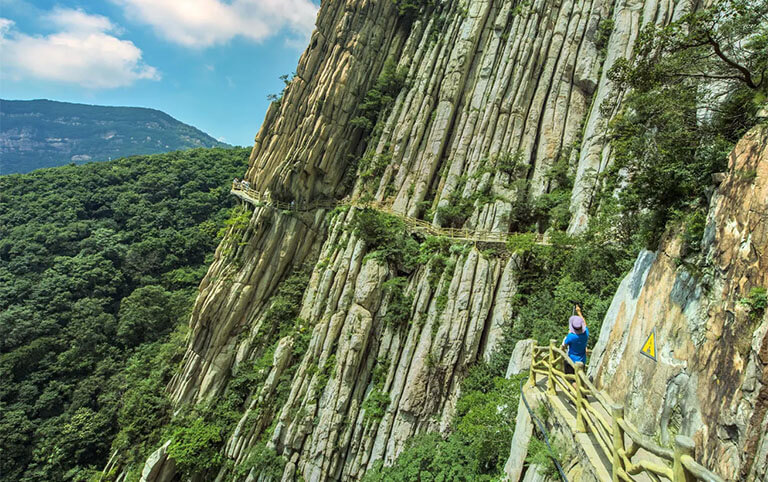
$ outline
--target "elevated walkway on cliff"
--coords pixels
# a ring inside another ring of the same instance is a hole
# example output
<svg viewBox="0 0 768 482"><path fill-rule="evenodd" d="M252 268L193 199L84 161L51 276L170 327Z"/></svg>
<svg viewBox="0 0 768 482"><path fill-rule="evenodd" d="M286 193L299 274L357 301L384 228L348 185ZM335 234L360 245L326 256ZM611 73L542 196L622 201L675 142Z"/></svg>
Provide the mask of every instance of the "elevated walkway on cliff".
<svg viewBox="0 0 768 482"><path fill-rule="evenodd" d="M650 438L640 433L624 416L624 407L613 402L608 395L597 389L585 374L583 364L574 362L551 340L549 346L533 346L529 378L524 387L523 394L529 399L541 400L548 405L551 414L562 428L573 436L579 461L590 465L586 469L599 480L616 482L651 481L691 482L695 481L724 482L721 478L695 461L694 442L688 437L676 436L674 449L663 447ZM564 369L567 364L573 369L573 374L566 374Z"/></svg>
<svg viewBox="0 0 768 482"><path fill-rule="evenodd" d="M427 221L407 216L401 213L396 212L382 203L374 201L370 202L362 202L358 200L340 201L321 200L308 203L283 202L270 199L267 195L239 184L233 184L231 194L256 207L264 206L287 211L306 212L324 208L329 209L340 206L345 206L374 209L396 217L403 221L410 230L425 235L448 237L459 241L498 244L505 244L519 234L466 229L462 228L449 228L436 226ZM535 244L540 245L550 245L540 235L536 235Z"/></svg>

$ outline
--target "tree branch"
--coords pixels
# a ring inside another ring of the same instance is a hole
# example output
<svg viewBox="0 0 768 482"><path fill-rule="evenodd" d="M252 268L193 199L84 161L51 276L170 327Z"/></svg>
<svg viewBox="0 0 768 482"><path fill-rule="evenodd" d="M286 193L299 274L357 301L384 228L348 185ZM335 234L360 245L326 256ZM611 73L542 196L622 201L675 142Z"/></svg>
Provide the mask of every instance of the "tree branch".
<svg viewBox="0 0 768 482"><path fill-rule="evenodd" d="M752 80L751 72L745 67L732 60L722 51L718 42L713 39L709 32L705 32L710 44L714 50L716 55L724 62L742 73L743 79L747 86L753 89L757 89L758 86Z"/></svg>

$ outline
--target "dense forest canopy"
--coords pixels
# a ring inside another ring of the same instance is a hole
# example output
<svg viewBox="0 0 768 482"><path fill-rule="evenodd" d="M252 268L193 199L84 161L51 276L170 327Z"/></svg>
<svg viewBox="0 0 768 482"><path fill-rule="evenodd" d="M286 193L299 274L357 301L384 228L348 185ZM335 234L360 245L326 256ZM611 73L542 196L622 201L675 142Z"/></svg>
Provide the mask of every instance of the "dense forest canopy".
<svg viewBox="0 0 768 482"><path fill-rule="evenodd" d="M0 176L0 334L0 451L0 480L84 480L104 467L120 424L119 442L136 450L151 434L151 427L166 417L163 383L171 368L154 362L155 358L171 360L182 339L167 340L177 325L185 326L187 313L216 247L217 237L232 204L228 183L246 169L249 148L215 148L127 158L109 162L45 169L32 174Z"/></svg>

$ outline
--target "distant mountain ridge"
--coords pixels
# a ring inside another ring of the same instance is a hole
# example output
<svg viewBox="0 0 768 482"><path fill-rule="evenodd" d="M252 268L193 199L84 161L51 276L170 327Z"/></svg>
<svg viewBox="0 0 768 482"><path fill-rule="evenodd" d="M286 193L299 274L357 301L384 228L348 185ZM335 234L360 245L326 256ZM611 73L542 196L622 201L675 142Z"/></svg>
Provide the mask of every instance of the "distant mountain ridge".
<svg viewBox="0 0 768 482"><path fill-rule="evenodd" d="M0 174L25 173L39 168L94 161L101 161L127 156L159 153L201 147L224 147L228 146L196 128L181 122L161 111L149 108L100 106L44 100L0 100Z"/></svg>

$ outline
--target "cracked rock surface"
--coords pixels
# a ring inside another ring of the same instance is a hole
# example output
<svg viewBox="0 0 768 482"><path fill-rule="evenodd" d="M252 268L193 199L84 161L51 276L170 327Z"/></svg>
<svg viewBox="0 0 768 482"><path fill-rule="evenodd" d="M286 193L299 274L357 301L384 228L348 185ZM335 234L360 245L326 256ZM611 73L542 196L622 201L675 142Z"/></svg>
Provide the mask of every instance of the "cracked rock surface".
<svg viewBox="0 0 768 482"><path fill-rule="evenodd" d="M664 241L658 255L647 252L640 253L633 270L622 283L607 314L589 368L597 386L625 405L627 417L640 429L666 443L677 433L691 436L696 443L698 459L729 480L765 480L768 460L768 314L751 310L745 301L753 287L768 286L768 161L768 128L758 127L749 132L736 146L730 156L728 171L711 202L704 238L703 268L695 272L677 264L681 247L678 237ZM656 330L657 363L641 355L640 350L652 329Z"/></svg>

